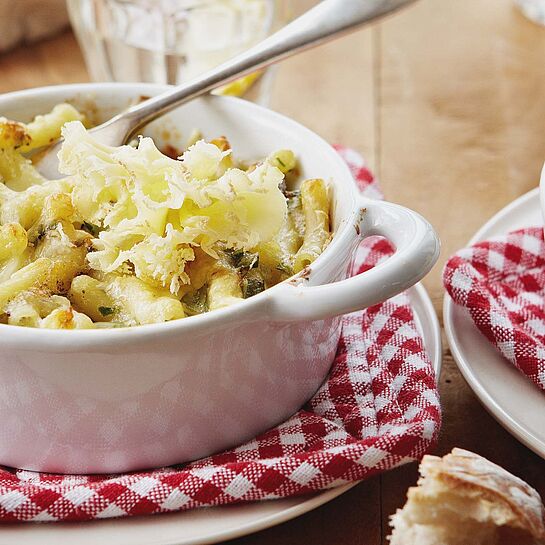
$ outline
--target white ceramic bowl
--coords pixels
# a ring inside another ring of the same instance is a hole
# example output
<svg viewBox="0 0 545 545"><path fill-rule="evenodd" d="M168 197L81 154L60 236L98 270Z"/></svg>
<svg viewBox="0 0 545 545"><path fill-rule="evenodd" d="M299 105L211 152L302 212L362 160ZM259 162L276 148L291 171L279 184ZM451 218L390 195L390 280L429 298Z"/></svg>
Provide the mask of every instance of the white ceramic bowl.
<svg viewBox="0 0 545 545"><path fill-rule="evenodd" d="M66 331L30 329L0 324L0 464L22 468L55 472L86 473L119 472L186 462L241 443L292 415L315 393L330 369L340 334L340 315L380 302L416 283L428 272L438 257L439 242L430 225L417 214L396 205L364 199L359 195L349 170L331 146L311 131L276 113L235 98L207 97L190 103L150 126L146 132L161 142L198 127L206 137L226 135L240 158L259 158L282 146L294 150L300 158L304 177L323 177L332 185L334 239L307 274L287 281L234 306L182 320L123 329ZM95 104L99 119L111 116L139 95L155 95L166 87L143 84L84 84L34 89L0 96L0 115L25 121L67 99L85 108ZM347 279L353 251L363 236L384 235L394 243L398 252L379 266L357 277Z"/></svg>

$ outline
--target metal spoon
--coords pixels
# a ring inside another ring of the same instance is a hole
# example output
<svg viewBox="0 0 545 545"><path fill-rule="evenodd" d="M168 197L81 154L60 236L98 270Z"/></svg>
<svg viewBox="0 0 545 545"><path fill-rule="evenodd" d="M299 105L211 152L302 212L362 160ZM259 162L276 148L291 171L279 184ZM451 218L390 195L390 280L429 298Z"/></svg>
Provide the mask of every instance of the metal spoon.
<svg viewBox="0 0 545 545"><path fill-rule="evenodd" d="M393 11L415 0L322 0L319 4L274 34L250 49L197 78L138 104L117 115L104 123L92 129L93 136L105 144L113 146L121 145L132 139L147 124L175 108L222 85L302 51L321 44L354 30L360 26ZM60 177L57 155L61 144L60 139L46 151L37 165L38 170L47 178L55 179Z"/></svg>

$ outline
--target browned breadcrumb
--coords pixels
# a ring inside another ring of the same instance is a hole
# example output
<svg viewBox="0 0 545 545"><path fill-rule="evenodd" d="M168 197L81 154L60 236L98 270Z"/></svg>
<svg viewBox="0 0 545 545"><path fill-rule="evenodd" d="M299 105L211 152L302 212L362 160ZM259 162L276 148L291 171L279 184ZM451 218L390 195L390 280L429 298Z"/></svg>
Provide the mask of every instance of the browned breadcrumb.
<svg viewBox="0 0 545 545"><path fill-rule="evenodd" d="M0 139L8 143L10 147L18 148L24 145L28 145L31 141L31 137L26 130L25 126L21 123L7 120L0 123Z"/></svg>

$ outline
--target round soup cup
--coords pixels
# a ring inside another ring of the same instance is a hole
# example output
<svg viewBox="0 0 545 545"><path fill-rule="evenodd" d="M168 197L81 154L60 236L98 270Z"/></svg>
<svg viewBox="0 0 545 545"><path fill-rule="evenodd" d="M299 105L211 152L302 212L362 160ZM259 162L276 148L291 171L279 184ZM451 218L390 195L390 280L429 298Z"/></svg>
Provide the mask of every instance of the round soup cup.
<svg viewBox="0 0 545 545"><path fill-rule="evenodd" d="M161 144L181 142L197 127L206 138L227 135L238 158L259 159L276 149L291 148L300 159L303 177L323 177L331 186L333 239L322 255L304 272L249 299L220 310L171 322L108 330L57 330L35 329L0 324L0 464L22 468L59 473L113 473L187 462L242 443L291 416L315 393L328 374L340 336L341 316L382 301L412 286L428 272L438 258L439 242L432 228L421 216L398 205L361 198L348 168L333 148L317 135L286 117L240 99L210 96L193 101L150 125L145 132ZM92 114L96 123L113 115L139 97L156 95L167 88L159 85L118 83L114 84L84 84L39 88L0 96L0 115L25 121L65 100ZM372 235L383 235L395 245L397 253L373 269L348 279L354 249L363 238Z"/></svg>

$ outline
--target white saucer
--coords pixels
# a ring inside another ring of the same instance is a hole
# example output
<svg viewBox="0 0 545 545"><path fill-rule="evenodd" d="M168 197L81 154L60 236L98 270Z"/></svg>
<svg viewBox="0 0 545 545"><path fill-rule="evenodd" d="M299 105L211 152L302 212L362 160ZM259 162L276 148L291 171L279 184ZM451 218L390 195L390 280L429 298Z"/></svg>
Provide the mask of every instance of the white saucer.
<svg viewBox="0 0 545 545"><path fill-rule="evenodd" d="M449 295L444 296L444 326L451 351L465 379L483 404L496 419L516 438L543 458L545 458L545 394L539 389L500 354L478 330L467 312L453 302ZM471 240L468 245L524 227L543 225L540 207L539 190L535 189L517 199L498 213L481 228Z"/></svg>
<svg viewBox="0 0 545 545"><path fill-rule="evenodd" d="M0 525L0 545L116 545L202 545L215 543L243 536L281 523L310 511L342 494L355 485L351 484L310 496L289 499L196 510L185 512L152 516L74 523L17 523ZM429 296L420 284L409 290L417 324L422 333L425 344L438 377L440 372L442 349L439 323Z"/></svg>

